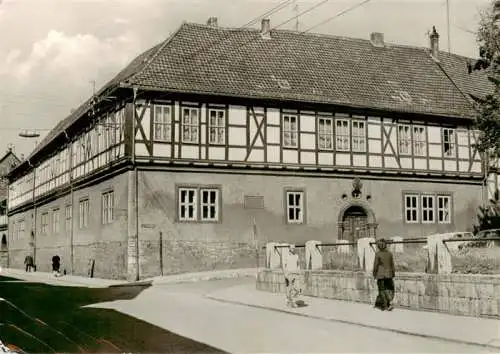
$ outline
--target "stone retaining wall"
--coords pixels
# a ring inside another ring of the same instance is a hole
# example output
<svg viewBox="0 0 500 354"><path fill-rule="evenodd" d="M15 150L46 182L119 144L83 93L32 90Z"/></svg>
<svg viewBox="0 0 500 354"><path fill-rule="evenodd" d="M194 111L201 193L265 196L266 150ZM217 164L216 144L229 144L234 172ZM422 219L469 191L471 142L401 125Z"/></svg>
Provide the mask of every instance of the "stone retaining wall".
<svg viewBox="0 0 500 354"><path fill-rule="evenodd" d="M398 273L395 279L395 305L411 309L430 310L453 314L480 317L500 318L500 276L490 275L467 275L455 274L443 275L419 273ZM302 272L302 280L304 295L325 298L370 303L374 303L377 292L376 284L372 277L363 272L322 270ZM282 271L265 269L260 271L257 277L257 290L273 292L285 292L284 280Z"/></svg>

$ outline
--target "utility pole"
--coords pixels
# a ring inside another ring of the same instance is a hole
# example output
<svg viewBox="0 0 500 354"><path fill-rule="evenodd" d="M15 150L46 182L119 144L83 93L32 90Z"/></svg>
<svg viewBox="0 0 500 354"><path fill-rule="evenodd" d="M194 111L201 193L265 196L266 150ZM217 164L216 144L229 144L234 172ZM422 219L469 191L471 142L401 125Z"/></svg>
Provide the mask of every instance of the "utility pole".
<svg viewBox="0 0 500 354"><path fill-rule="evenodd" d="M451 39L450 30L450 6L449 1L451 0L446 0L447 21L447 26L448 44L448 51L450 54L451 50L451 42L450 37Z"/></svg>
<svg viewBox="0 0 500 354"><path fill-rule="evenodd" d="M294 0L294 5L293 9L295 13L296 18L295 25L295 29L298 33L299 29L299 8L298 1L296 0Z"/></svg>

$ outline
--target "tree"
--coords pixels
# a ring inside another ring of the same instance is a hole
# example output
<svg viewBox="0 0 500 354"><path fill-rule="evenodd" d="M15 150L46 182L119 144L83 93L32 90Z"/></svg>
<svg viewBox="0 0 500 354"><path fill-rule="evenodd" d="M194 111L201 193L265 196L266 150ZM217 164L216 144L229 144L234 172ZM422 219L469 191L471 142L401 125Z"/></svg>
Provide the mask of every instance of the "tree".
<svg viewBox="0 0 500 354"><path fill-rule="evenodd" d="M479 207L478 224L474 226L473 234L477 234L480 230L496 229L500 229L500 194L498 188L494 193L493 198L489 199L489 204L485 206Z"/></svg>
<svg viewBox="0 0 500 354"><path fill-rule="evenodd" d="M472 70L487 70L487 74L489 81L493 83L494 88L493 92L484 98L479 100L477 105L478 115L476 121L476 128L482 132L477 146L479 151L484 153L488 152L492 157L496 158L500 157L500 0L494 0L490 9L483 13L479 28L477 35L480 57L474 65Z"/></svg>

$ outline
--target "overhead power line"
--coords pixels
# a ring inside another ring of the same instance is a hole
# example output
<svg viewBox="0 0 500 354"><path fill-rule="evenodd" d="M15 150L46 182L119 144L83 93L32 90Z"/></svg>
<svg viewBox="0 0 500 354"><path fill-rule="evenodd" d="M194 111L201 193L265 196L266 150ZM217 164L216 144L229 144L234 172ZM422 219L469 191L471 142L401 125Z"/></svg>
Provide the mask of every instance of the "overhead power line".
<svg viewBox="0 0 500 354"><path fill-rule="evenodd" d="M249 22L241 26L240 28L245 28L249 26L251 26L256 23L261 19L271 15L281 10L286 7L295 0L286 0L284 1L283 1L279 4L265 13L255 18Z"/></svg>
<svg viewBox="0 0 500 354"><path fill-rule="evenodd" d="M269 10L263 14L255 18L241 26L237 29L242 29L251 26L259 21L264 18L280 11L289 5L295 0L284 0L276 6ZM216 41L205 46L200 47L197 51L188 55L188 59L192 60L196 58L199 53L202 53L212 48L217 45L221 44L226 41L229 37L231 32L226 32L221 39L217 40Z"/></svg>
<svg viewBox="0 0 500 354"><path fill-rule="evenodd" d="M365 0L361 2L344 10L333 16L317 24L310 27L302 32L302 33L306 33L335 19L340 17L349 12L355 9L364 5L373 0Z"/></svg>
<svg viewBox="0 0 500 354"><path fill-rule="evenodd" d="M305 10L285 21L274 27L272 28L275 29L276 29L292 21L297 19L301 16L312 11L317 8L325 4L331 0L324 0L320 2Z"/></svg>
<svg viewBox="0 0 500 354"><path fill-rule="evenodd" d="M211 63L215 60L219 58L223 55L227 56L230 54L259 40L259 37L254 37L239 45L232 48L228 51L215 56L215 57L208 60L204 63L205 65ZM330 0L323 0L318 3L314 5L303 11L297 15L292 17L285 21L269 29L271 31L280 27L307 13L327 3Z"/></svg>

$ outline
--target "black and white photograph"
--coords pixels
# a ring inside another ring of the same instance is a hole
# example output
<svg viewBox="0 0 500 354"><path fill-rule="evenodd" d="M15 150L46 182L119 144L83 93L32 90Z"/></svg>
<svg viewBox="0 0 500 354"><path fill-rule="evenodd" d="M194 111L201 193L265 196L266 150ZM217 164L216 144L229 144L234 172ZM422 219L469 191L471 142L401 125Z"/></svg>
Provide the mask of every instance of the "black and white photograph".
<svg viewBox="0 0 500 354"><path fill-rule="evenodd" d="M0 0L0 353L500 353L500 0Z"/></svg>

